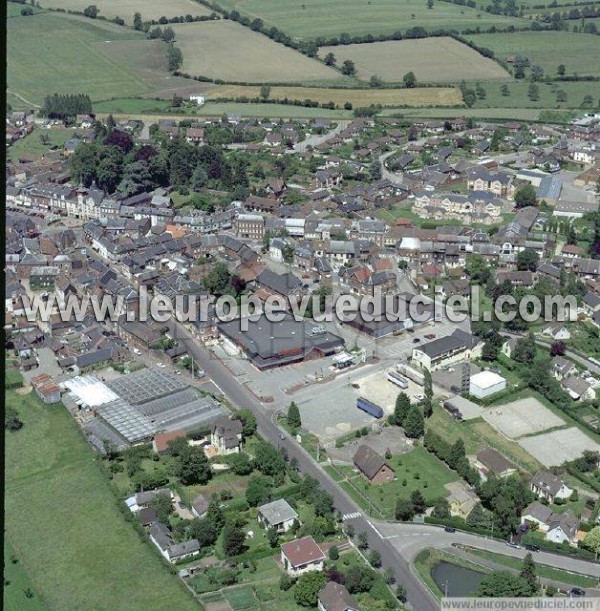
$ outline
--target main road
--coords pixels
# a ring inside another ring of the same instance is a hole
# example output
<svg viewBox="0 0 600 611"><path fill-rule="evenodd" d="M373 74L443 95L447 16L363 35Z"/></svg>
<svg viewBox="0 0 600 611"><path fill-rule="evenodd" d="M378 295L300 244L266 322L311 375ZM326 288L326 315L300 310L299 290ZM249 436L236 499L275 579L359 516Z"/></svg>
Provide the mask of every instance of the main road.
<svg viewBox="0 0 600 611"><path fill-rule="evenodd" d="M422 611L439 611L439 604L432 594L412 571L410 564L389 540L383 537L372 521L364 517L360 508L320 466L314 462L311 456L296 442L283 435L281 430L276 426L257 400L252 397L249 392L240 385L222 363L205 348L197 344L187 330L180 324L173 321L170 325L171 334L180 342L184 344L198 367L204 370L213 383L233 405L239 408L249 408L257 418L258 434L276 446L284 448L290 458L295 457L301 472L318 480L322 488L332 496L336 510L345 515L351 514L359 516L351 520L356 532L366 532L370 549L380 552L383 567L393 569L397 582L406 586L408 600L412 608Z"/></svg>

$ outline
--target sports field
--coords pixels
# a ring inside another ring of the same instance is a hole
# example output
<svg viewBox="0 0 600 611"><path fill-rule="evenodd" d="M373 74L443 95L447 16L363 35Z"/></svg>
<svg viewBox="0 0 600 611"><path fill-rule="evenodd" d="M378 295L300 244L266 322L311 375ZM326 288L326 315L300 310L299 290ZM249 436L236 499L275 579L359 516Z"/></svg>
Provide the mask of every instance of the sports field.
<svg viewBox="0 0 600 611"><path fill-rule="evenodd" d="M279 44L267 37L235 22L222 20L217 21L172 25L176 35L176 43L183 53L183 61L182 72L196 76L201 75L228 81L245 82L305 82L341 79L340 73L333 69L292 49Z"/></svg>
<svg viewBox="0 0 600 611"><path fill-rule="evenodd" d="M166 89L168 97L172 97L174 89L190 86L190 82L170 75L167 70L165 43L157 40L146 40L143 34L109 23L67 14L44 12L28 17L15 17L8 20L8 68L7 72L8 88L35 103L41 103L46 94L57 92L66 93L86 93L94 99L106 99L117 95L123 97L147 94L158 95Z"/></svg>
<svg viewBox="0 0 600 611"><path fill-rule="evenodd" d="M493 60L484 57L466 45L448 37L440 37L417 40L389 41L366 44L343 45L319 48L319 56L324 57L331 51L335 56L339 66L346 60L352 60L355 64L359 78L367 80L374 74L389 82L400 82L405 74L410 71L414 72L418 82L449 82L470 79L492 80L510 78L509 74Z"/></svg>
<svg viewBox="0 0 600 611"><path fill-rule="evenodd" d="M197 605L147 542L142 541L117 508L117 502L96 462L97 458L62 405L46 406L32 393L23 396L9 391L6 395L7 404L16 406L24 423L23 430L6 435L5 533L32 585L33 590L50 610L65 611L80 609L123 609L145 611L160 609L197 610Z"/></svg>
<svg viewBox="0 0 600 611"><path fill-rule="evenodd" d="M561 64L565 66L567 76L575 74L581 75L600 76L600 37L594 35L554 31L556 32L537 32L470 35L466 37L480 47L488 48L494 51L496 58L503 60L508 56L521 55L527 57L531 64L541 66L544 70L546 75L553 77L557 76L557 67Z"/></svg>
<svg viewBox="0 0 600 611"><path fill-rule="evenodd" d="M131 25L136 12L140 13L144 21L157 20L163 16L168 18L188 15L197 16L209 15L212 11L206 7L192 0L161 0L161 2L147 2L143 0L95 0L91 3L91 0L40 0L41 8L60 9L83 12L86 7L93 3L99 10L99 15L111 19L119 16Z"/></svg>
<svg viewBox="0 0 600 611"><path fill-rule="evenodd" d="M271 99L304 100L308 99L322 103L333 102L341 107L348 101L355 107L362 107L377 103L386 106L453 106L462 104L462 97L459 89L450 87L435 87L408 89L349 89L273 86L270 93ZM207 99L246 97L257 97L260 92L260 87L252 86L223 85L211 88L207 94Z"/></svg>
<svg viewBox="0 0 600 611"><path fill-rule="evenodd" d="M600 445L583 432L577 426L528 437L521 438L518 442L523 448L546 467L558 466L567 461L571 461L581 456L584 450L599 451Z"/></svg>
<svg viewBox="0 0 600 611"><path fill-rule="evenodd" d="M521 19L494 15L475 9L436 0L432 9L428 9L426 0L373 0L369 2L362 0L303 0L299 2L295 0L217 0L219 5L229 10L236 9L243 15L252 18L261 18L268 27L274 26L294 37L301 39L313 39L319 36L337 36L343 32L351 35L380 34L389 34L419 26L431 31L449 28L460 30L479 27L486 28L494 25L498 27L525 22Z"/></svg>

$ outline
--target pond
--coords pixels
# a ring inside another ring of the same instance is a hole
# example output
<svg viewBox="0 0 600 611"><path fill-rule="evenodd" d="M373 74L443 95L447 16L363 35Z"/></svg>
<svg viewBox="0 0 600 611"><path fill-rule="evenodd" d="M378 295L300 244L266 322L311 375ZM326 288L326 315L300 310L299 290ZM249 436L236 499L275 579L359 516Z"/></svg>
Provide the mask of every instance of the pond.
<svg viewBox="0 0 600 611"><path fill-rule="evenodd" d="M485 574L444 561L441 561L432 568L431 573L433 579L437 586L443 593L447 592L447 596L452 597L466 597L471 595L485 576Z"/></svg>

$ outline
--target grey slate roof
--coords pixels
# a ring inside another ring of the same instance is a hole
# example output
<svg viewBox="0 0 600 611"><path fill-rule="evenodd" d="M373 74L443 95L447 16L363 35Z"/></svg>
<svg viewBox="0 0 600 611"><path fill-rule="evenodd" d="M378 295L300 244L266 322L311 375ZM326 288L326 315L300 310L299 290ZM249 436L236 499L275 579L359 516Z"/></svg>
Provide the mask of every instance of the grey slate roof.
<svg viewBox="0 0 600 611"><path fill-rule="evenodd" d="M280 499L264 505L258 508L258 512L262 515L266 522L271 526L276 526L287 521L296 519L298 516L297 512L283 499Z"/></svg>
<svg viewBox="0 0 600 611"><path fill-rule="evenodd" d="M367 445L360 445L352 460L356 466L368 479L372 479L387 463L377 452Z"/></svg>

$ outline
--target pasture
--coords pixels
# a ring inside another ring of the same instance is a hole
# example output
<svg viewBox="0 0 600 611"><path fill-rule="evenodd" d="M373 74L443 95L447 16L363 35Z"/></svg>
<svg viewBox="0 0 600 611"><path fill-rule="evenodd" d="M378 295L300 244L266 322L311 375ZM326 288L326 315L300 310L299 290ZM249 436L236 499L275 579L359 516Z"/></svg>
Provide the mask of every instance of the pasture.
<svg viewBox="0 0 600 611"><path fill-rule="evenodd" d="M263 35L232 21L215 21L172 25L176 35L176 43L183 53L183 61L182 72L196 76L200 75L227 81L246 82L311 82L327 80L332 81L341 79L339 72L276 42Z"/></svg>
<svg viewBox="0 0 600 611"><path fill-rule="evenodd" d="M7 392L6 403L17 408L24 425L23 430L6 435L5 532L23 569L29 576L34 591L50 610L99 609L119 609L140 610L172 608L191 611L199 608L175 577L171 574L149 542L142 541L116 505L120 502L115 497L97 463L97 458L62 405L46 406L32 393L25 395Z"/></svg>
<svg viewBox="0 0 600 611"><path fill-rule="evenodd" d="M462 104L462 97L458 88L448 87L437 87L406 89L356 89L273 86L270 93L270 99L277 99L302 100L309 99L322 103L333 102L341 108L348 101L355 107L361 107L377 104L384 106L452 106ZM261 87L253 86L223 85L210 89L207 95L207 99L232 98L246 96L251 98L259 95Z"/></svg>
<svg viewBox="0 0 600 611"><path fill-rule="evenodd" d="M243 15L252 18L261 18L268 27L275 26L296 39L313 39L320 36L327 37L347 33L351 35L388 34L419 26L431 31L452 28L460 31L467 28L516 25L525 22L521 19L494 15L464 6L455 5L447 2L435 1L432 9L428 9L425 0L373 0L369 2L362 0L304 0L300 2L293 0L218 0L218 4L228 10L236 9Z"/></svg>
<svg viewBox="0 0 600 611"><path fill-rule="evenodd" d="M545 75L552 77L557 76L557 67L562 64L566 69L566 75L579 75L600 76L600 37L589 34L579 34L562 32L541 32L486 34L470 35L466 37L480 47L488 48L495 52L495 57L503 61L508 55L520 55L528 57L532 65L539 65L544 69Z"/></svg>
<svg viewBox="0 0 600 611"><path fill-rule="evenodd" d="M174 92L187 88L198 89L197 85L188 80L171 76L167 70L166 51L165 43L157 40L146 40L143 34L107 22L91 20L80 16L47 12L43 12L29 17L13 17L7 23L8 39L7 50L9 59L7 70L8 88L35 103L41 103L46 94L55 92L74 93L86 93L94 100L115 97L139 96L144 94L171 97Z"/></svg>
<svg viewBox="0 0 600 611"><path fill-rule="evenodd" d="M486 80L511 78L508 72L491 59L484 57L466 45L448 37L441 37L416 40L390 41L361 44L321 47L318 54L323 57L331 51L335 56L339 66L346 60L352 60L355 64L359 78L367 80L374 74L389 82L400 82L405 74L410 71L414 72L418 82L449 82L467 79L479 79Z"/></svg>
<svg viewBox="0 0 600 611"><path fill-rule="evenodd" d="M99 9L99 15L109 19L117 17L124 19L127 24L132 25L134 14L139 11L144 21L157 20L163 16L169 18L189 15L196 16L210 15L212 11L206 7L192 0L164 0L160 2L146 2L142 0L94 0L93 4ZM41 0L40 4L44 8L83 12L86 7L90 5L90 0Z"/></svg>

